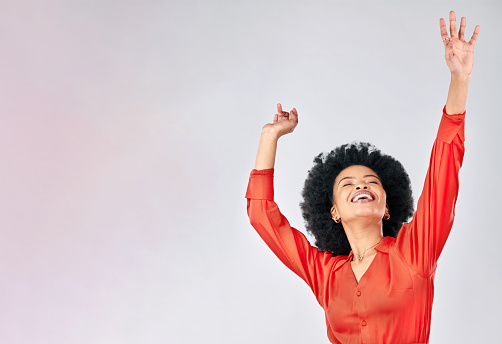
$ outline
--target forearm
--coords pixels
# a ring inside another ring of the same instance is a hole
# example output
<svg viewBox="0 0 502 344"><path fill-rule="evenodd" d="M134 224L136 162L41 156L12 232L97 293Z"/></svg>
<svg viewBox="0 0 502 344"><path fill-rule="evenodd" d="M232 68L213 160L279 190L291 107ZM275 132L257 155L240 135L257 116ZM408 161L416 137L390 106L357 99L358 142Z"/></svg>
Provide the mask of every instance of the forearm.
<svg viewBox="0 0 502 344"><path fill-rule="evenodd" d="M261 135L257 154L255 164L255 170L261 170L274 168L276 152L277 148L277 143L278 139L276 134L272 133L268 130L263 129Z"/></svg>
<svg viewBox="0 0 502 344"><path fill-rule="evenodd" d="M452 74L446 105L446 113L450 115L464 113L465 109L467 97L469 80L469 76L456 76Z"/></svg>

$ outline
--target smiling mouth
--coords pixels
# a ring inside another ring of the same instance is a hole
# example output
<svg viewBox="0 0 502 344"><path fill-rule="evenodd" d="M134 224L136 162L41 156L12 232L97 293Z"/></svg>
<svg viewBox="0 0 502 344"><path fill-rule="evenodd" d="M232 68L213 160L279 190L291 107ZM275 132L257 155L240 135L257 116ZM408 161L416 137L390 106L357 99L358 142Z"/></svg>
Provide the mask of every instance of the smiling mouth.
<svg viewBox="0 0 502 344"><path fill-rule="evenodd" d="M374 201L375 198L373 194L368 191L359 191L355 193L351 200L351 202L356 203L363 203L370 202Z"/></svg>

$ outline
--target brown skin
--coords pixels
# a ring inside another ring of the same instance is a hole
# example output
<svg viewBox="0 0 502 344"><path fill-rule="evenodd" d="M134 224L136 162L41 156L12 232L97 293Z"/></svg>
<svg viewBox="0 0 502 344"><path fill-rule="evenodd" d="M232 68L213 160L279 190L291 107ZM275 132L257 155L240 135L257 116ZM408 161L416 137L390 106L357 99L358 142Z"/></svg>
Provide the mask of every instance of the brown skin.
<svg viewBox="0 0 502 344"><path fill-rule="evenodd" d="M358 260L355 255L351 263L355 278L358 282L371 263L376 254L376 250L372 248L364 252L368 248L379 242L383 238L382 225L383 217L388 208L386 202L386 193L378 176L373 170L365 166L355 165L347 168L341 171L335 180L333 188L333 197L334 203L331 209L331 214L334 220L340 220L342 224L350 245L354 253L359 255L364 253L363 260ZM372 193L373 197L368 196L366 200L357 202L353 202L354 196L362 190Z"/></svg>
<svg viewBox="0 0 502 344"><path fill-rule="evenodd" d="M262 130L255 165L255 169L258 170L269 169L274 167L278 139L284 135L293 132L298 123L298 114L295 108L292 109L290 113L283 111L281 104L277 104L277 108L278 114L275 114L273 122L265 125Z"/></svg>
<svg viewBox="0 0 502 344"><path fill-rule="evenodd" d="M450 23L450 38L448 35L446 24L443 18L440 19L440 30L442 39L447 39L444 41L445 49L445 59L451 73L451 81L446 106L446 110L447 114L458 114L464 112L467 98L468 86L469 80L472 72L474 48L480 29L479 25L476 26L473 34L469 42L465 42L464 35L466 23L466 18L462 16L459 32L456 32L456 18L455 14L452 10L449 15Z"/></svg>
<svg viewBox="0 0 502 344"><path fill-rule="evenodd" d="M331 210L332 217L339 216L343 225L353 221L361 221L368 224L383 218L386 206L386 194L378 175L371 169L365 166L359 165L355 165L342 170L336 178L333 187L333 194L334 204ZM373 197L369 196L364 199L357 202L353 202L353 198L355 194L360 193L360 191L368 191Z"/></svg>
<svg viewBox="0 0 502 344"><path fill-rule="evenodd" d="M444 19L440 18L440 30L445 48L445 59L451 74L451 80L446 105L446 113L451 115L464 113L466 104L469 80L472 72L473 62L474 46L480 30L479 25L475 27L474 32L469 42L465 41L464 37L466 18L462 18L458 34L457 34L455 13L451 11L449 15L450 23L450 36L448 32ZM378 209L360 207L359 212L350 210L350 206L344 207L335 200L334 209L331 216L340 215L352 249L355 253L361 253L382 238L382 204L378 202ZM273 168L274 166L278 139L283 135L293 132L298 123L298 113L294 107L289 113L282 110L281 104L277 104L277 112L272 123L267 124L263 127L254 169L260 170ZM356 260L351 263L357 282L367 269L377 252L372 248L366 252L362 261ZM355 219L356 214L362 214L366 212L359 220ZM367 216L370 211L374 211L373 215ZM347 213L343 212L346 207ZM365 223L365 228L361 225Z"/></svg>

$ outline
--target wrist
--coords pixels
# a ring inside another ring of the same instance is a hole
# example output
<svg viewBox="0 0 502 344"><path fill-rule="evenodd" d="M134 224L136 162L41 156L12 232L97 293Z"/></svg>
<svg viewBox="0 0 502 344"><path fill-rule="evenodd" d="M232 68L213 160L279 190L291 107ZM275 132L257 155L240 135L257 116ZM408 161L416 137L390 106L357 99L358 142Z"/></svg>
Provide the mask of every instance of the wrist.
<svg viewBox="0 0 502 344"><path fill-rule="evenodd" d="M276 141L279 139L279 135L269 126L267 125L263 127L261 133L261 139Z"/></svg>
<svg viewBox="0 0 502 344"><path fill-rule="evenodd" d="M451 81L454 82L468 83L470 79L470 73L469 75L465 74L461 74L453 73L451 75Z"/></svg>

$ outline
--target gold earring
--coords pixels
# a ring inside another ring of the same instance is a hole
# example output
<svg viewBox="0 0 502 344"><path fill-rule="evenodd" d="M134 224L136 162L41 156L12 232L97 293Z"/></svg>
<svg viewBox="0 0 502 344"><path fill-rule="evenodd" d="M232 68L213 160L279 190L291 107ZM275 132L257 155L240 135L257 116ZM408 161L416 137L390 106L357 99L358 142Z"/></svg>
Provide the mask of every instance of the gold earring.
<svg viewBox="0 0 502 344"><path fill-rule="evenodd" d="M333 219L335 223L340 223L341 220L340 216L336 215L333 217Z"/></svg>
<svg viewBox="0 0 502 344"><path fill-rule="evenodd" d="M389 220L390 219L390 215L389 212L388 207L386 207L385 214L384 213L384 218L385 220Z"/></svg>

